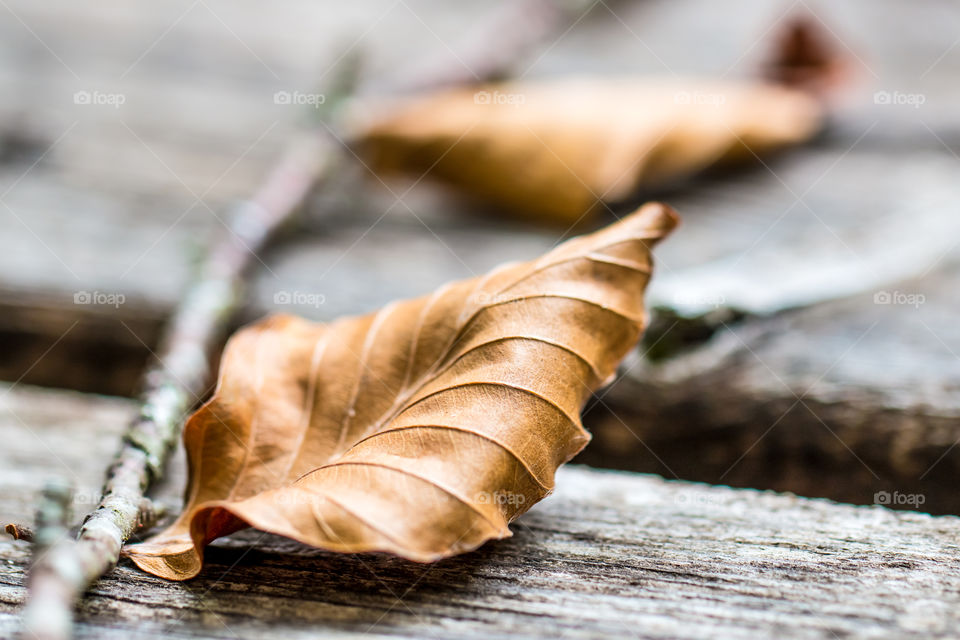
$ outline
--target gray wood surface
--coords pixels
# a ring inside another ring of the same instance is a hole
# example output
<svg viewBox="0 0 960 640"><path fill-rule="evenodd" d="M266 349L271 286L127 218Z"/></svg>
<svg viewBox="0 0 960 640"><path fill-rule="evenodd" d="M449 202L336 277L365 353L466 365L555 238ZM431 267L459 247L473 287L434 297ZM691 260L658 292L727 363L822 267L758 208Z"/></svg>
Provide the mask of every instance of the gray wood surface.
<svg viewBox="0 0 960 640"><path fill-rule="evenodd" d="M209 551L207 567L197 579L183 583L164 582L124 563L95 585L79 610L80 638L260 638L353 637L486 638L490 637L783 638L913 638L952 637L960 620L960 520L762 492L667 481L651 476L566 467L559 472L556 492L513 525L514 537L434 565L418 565L379 555L337 555L309 549L280 538L247 532L219 542ZM131 401L25 387L2 388L0 396L0 500L0 520L27 520L43 478L58 474L75 482L77 511L81 511L98 487L102 464L133 408ZM0 637L9 637L15 629L29 552L27 542L0 541ZM175 508L184 473L179 460L161 496Z"/></svg>
<svg viewBox="0 0 960 640"><path fill-rule="evenodd" d="M825 174L828 153L802 151L783 159L785 182L799 194L804 188L800 174L819 181L806 197L810 208L783 209L762 185L747 189L745 176L715 191L714 197L688 196L686 224L660 253L659 301L723 305L783 293L813 273L823 296L844 293L848 282L862 291L836 301L739 320L719 313L713 335L693 332L695 340L684 349L685 320L667 316L649 337L643 351L655 355L672 343L673 357L655 362L636 357L625 368L627 376L605 392L586 418L597 437L580 461L707 482L770 488L870 505L878 491L924 494L924 511L958 514L960 502L953 487L960 464L960 389L960 339L956 291L960 270L957 234L935 230L956 216L958 202L946 193L955 187L956 160L952 158L885 167L890 161L874 151L853 149ZM763 229L762 218L778 220L755 247L752 233L722 234L723 225L738 224L741 230ZM683 266L686 246L721 254L704 265ZM911 262L914 277L884 279L878 272L902 267ZM769 201L736 209L746 198ZM940 181L941 188L917 188L928 180ZM688 289L671 290L670 285L694 285ZM766 189L779 188L771 175Z"/></svg>
<svg viewBox="0 0 960 640"><path fill-rule="evenodd" d="M864 504L873 503L879 491L922 495L921 510L937 513L958 513L960 503L953 485L960 469L960 396L956 384L960 371L956 289L957 266L938 270L923 279L895 283L879 291L739 324L723 324L708 343L658 363L636 360L625 377L606 390L585 421L597 434L594 447L585 451L583 461L716 483L767 487ZM892 303L875 303L875 296L889 294ZM916 306L905 301L915 295Z"/></svg>
<svg viewBox="0 0 960 640"><path fill-rule="evenodd" d="M851 267L870 285L851 297L762 317L722 316L713 333L666 324L670 358L652 363L637 356L585 418L596 437L580 461L714 483L773 488L861 503L957 514L960 442L955 235L957 193L960 11L944 0L779 4L755 0L600 2L546 52L517 71L528 78L583 72L747 76L761 61L773 25L804 9L815 11L850 54L851 81L835 107L827 133L809 146L745 170L715 174L658 194L684 214L685 225L658 253L657 303L675 307L692 295L732 304L753 284L779 295L778 283L805 278L817 298L848 294ZM365 52L370 79L392 78L399 60L456 64L464 35L492 3L368 0L348 4L295 0L269 7L230 0L152 2L133 11L124 3L6 0L0 16L0 378L128 396L203 242L232 202L244 196L290 137L310 124L312 110L274 103L275 92L318 92L332 63L351 45ZM957 519L574 468L561 471L557 493L514 525L515 537L429 568L375 556L332 556L252 533L218 543L201 578L185 584L164 583L123 564L95 587L80 611L82 637L307 637L315 635L449 637L952 637L958 617ZM525 226L431 185L380 184L354 166L337 189L319 195L281 248L262 257L241 322L275 309L322 319L374 309L391 299L422 294L452 278L471 276L505 260L529 258L558 242L564 231ZM105 463L132 408L127 400L21 388L0 391L0 521L30 521L43 477L62 474L76 483L78 515L94 503ZM12 634L28 559L26 543L2 541L0 550L0 638ZM77 91L123 95L122 106L75 104ZM161 496L175 511L184 475L180 458ZM121 305L74 303L78 292L125 296ZM875 293L923 295L923 303L877 305ZM875 93L922 95L923 105L884 104Z"/></svg>
<svg viewBox="0 0 960 640"><path fill-rule="evenodd" d="M815 11L848 54L851 82L834 107L830 130L813 144L748 169L709 176L659 195L681 211L686 223L659 251L654 301L675 307L691 296L728 303L799 280L814 297L847 294L865 279L867 292L817 309L727 323L711 340L694 330L692 351L659 366L639 366L587 416L597 436L582 461L698 480L781 489L869 504L877 491L923 492L930 511L957 512L952 479L960 463L954 378L960 347L952 321L957 208L958 90L960 11L943 1L814 3L780 7L755 0L598 4L540 57L519 66L518 75L534 78L575 72L743 76L758 66L775 29L796 12ZM317 92L333 62L352 44L364 52L371 80L393 78L400 50L406 63L455 63L472 22L492 8L487 4L368 0L343 6L300 0L269 9L239 2L162 2L133 13L116 1L89 11L81 2L9 0L0 29L0 307L0 378L129 396L200 249L232 201L244 197L290 136L310 122L310 109L274 104L275 91ZM320 195L284 245L264 258L241 322L278 309L323 320L373 309L392 299L422 294L447 280L479 273L502 261L528 258L553 245L564 233L498 218L481 205L421 183L407 194L405 184L382 185L353 167L338 189ZM873 305L872 294L882 290L924 294L923 307ZM123 94L122 106L74 104L76 90ZM124 295L124 304L74 304L74 295L81 292ZM883 104L874 99L876 91L923 96L923 105ZM657 350L685 336L682 325L671 328ZM889 281L899 271L924 277L906 284Z"/></svg>
<svg viewBox="0 0 960 640"><path fill-rule="evenodd" d="M156 332L150 327L169 312L190 273L192 259L231 201L244 197L290 136L310 121L311 109L274 104L276 91L319 91L334 61L352 44L366 56L370 81L393 78L400 50L406 63L457 63L463 35L491 3L456 5L426 0L397 3L369 0L342 7L303 0L273 8L267 22L257 6L235 2L160 3L137 13L116 2L89 12L78 3L10 1L0 37L0 190L0 221L0 341L17 352L3 363L3 377L14 380L27 371L34 382L129 394L129 374L105 379L99 387L76 354L88 343L107 358L105 369L129 371L146 356L130 352L139 342L116 320L147 319L134 333L149 346ZM834 133L809 152L714 181L699 181L667 196L688 219L687 227L661 253L661 272L737 253L769 254L799 229L809 242L844 253L852 229L871 217L909 208L918 196L952 187L952 150L957 144L955 71L960 64L960 50L951 48L960 14L945 2L877 4L861 0L837 6L820 3L809 6L841 40L837 47L849 53L852 81L834 110ZM561 231L523 227L496 219L479 205L440 194L426 182L404 195L405 186L366 181L314 208L327 220L308 225L281 255L266 256L248 317L273 308L276 292L301 291L325 297L320 309L303 304L297 311L323 318L369 310L397 296L422 294L447 279L468 276L500 261L530 256L555 243ZM519 66L518 75L532 78L567 73L634 73L745 76L760 63L771 36L795 12L754 0L739 0L725 7L701 0L598 4L541 56ZM72 303L77 291L124 294L126 303L117 311ZM922 106L876 104L875 91L923 94ZM76 91L123 95L122 106L74 104ZM928 25L924 30L901 29L905 22ZM35 359L59 339L42 364ZM709 35L709 46L691 46Z"/></svg>

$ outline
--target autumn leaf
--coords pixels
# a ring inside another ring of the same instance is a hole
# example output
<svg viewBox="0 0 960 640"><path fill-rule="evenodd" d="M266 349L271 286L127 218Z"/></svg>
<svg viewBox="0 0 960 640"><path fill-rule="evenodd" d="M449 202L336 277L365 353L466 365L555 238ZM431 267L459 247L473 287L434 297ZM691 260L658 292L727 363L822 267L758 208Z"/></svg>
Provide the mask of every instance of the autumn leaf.
<svg viewBox="0 0 960 640"><path fill-rule="evenodd" d="M814 15L797 15L789 20L775 39L775 50L762 69L763 75L771 81L784 86L793 87L817 98L822 102L835 99L835 95L849 82L852 74L850 55L845 56L831 31Z"/></svg>
<svg viewBox="0 0 960 640"><path fill-rule="evenodd" d="M543 83L517 83L447 90L356 115L356 148L378 174L406 172L418 177L426 173L518 214L568 225L607 203L625 200L642 188L661 186L716 164L741 160L808 139L819 129L822 115L818 101L802 92L770 84L682 80L620 79L580 79Z"/></svg>
<svg viewBox="0 0 960 640"><path fill-rule="evenodd" d="M489 539L511 536L508 523L552 491L555 470L582 449L589 440L579 414L592 391L611 379L620 360L637 341L645 324L644 291L650 276L650 250L678 221L670 209L655 202L603 230L568 241L533 262L505 265L480 278L452 283L423 298L394 303L368 316L344 318L325 326L287 315L276 315L238 332L227 344L214 397L191 417L183 432L190 470L186 509L169 529L144 543L127 547L125 552L140 568L168 579L187 579L200 572L203 548L214 539L249 526L329 550L345 552L385 551L423 563L474 549Z"/></svg>

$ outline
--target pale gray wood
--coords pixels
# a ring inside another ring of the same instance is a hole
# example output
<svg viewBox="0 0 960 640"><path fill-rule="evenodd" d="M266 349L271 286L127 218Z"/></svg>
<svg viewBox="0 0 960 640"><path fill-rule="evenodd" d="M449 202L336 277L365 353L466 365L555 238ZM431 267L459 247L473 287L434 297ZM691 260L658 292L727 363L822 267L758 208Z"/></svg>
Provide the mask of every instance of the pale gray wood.
<svg viewBox="0 0 960 640"><path fill-rule="evenodd" d="M370 79L393 79L400 51L405 63L456 64L471 24L491 10L488 4L461 6L430 0L403 3L369 0L344 6L300 0L269 8L237 2L159 3L136 13L115 2L90 11L83 3L10 1L11 17L0 24L0 186L5 206L0 206L0 342L16 355L1 363L3 377L107 392L132 393L130 373L145 360L159 321L173 309L201 243L220 227L225 207L244 195L275 158L281 143L310 121L312 111L273 103L275 91L317 91L337 58L353 44L365 54ZM875 208L881 215L910 208L918 195L954 186L949 145L956 143L954 75L960 56L951 46L960 15L946 2L876 4L864 1L811 7L849 50L854 81L835 109L833 134L810 149L748 171L696 182L665 196L685 214L688 223L660 253L661 274L744 251L774 254L797 233L842 253ZM404 186L368 182L346 185L337 207L317 203L329 221L308 226L284 253L266 257L246 319L273 309L277 293L301 292L325 302L283 308L321 319L371 310L393 298L422 294L448 279L469 276L503 260L527 258L556 243L563 230L537 230L497 220L475 203L441 195L426 182L407 195ZM702 0L599 4L541 55L520 66L518 75L534 78L569 72L747 76L760 63L776 24L790 16L757 0L718 5ZM127 304L114 312L71 303L77 291L122 293ZM922 106L875 104L875 90L923 93ZM126 99L121 106L74 104L74 91L118 93ZM86 345L104 358L97 369L122 372L98 381L100 374L83 368ZM746 260L742 270L763 271L763 262ZM922 31L901 29L907 23L930 25ZM35 360L60 339L40 365Z"/></svg>
<svg viewBox="0 0 960 640"><path fill-rule="evenodd" d="M5 223L0 272L18 290L44 288L62 295L80 289L132 292L167 308L188 278L190 249L219 224L214 213L245 191L274 158L280 144L311 112L273 104L274 90L312 90L343 50L372 25L358 45L370 59L370 76L388 77L396 67L396 51L403 50L405 60L456 60L458 37L486 7L449 8L438 2L410 2L408 8L372 0L334 9L325 3L295 2L273 8L267 22L257 6L219 1L198 6L165 2L135 14L119 6L88 11L81 4L60 2L43 11L32 2L12 2L9 7L53 50L52 54L16 19L4 21L2 44L11 68L1 76L6 135L27 143L3 168L2 184L13 187L3 199L13 211L0 208ZM851 50L858 78L836 115L843 135L830 142L823 160L815 160L807 170L827 169L856 140L858 149L879 145L886 154L864 181L891 171L905 174L924 159L889 156L892 145L950 156L942 146L956 139L941 111L952 113L956 51L949 51L959 14L943 3L891 4L882 12L866 1L814 8ZM597 8L521 73L530 76L611 70L669 74L746 73L759 62L766 45L762 37L783 13L754 0L743 0L726 7L693 0L686 2L618 3ZM927 92L921 109L874 104L874 89ZM116 91L128 100L118 109L72 103L74 90ZM752 188L776 196L763 206L782 212L794 199L776 180ZM770 165L797 194L804 188L805 169ZM702 32L710 34L710 49L690 46L688 38ZM814 193L808 200L824 220L836 214L828 207L821 211ZM907 22L930 24L929 31L900 29ZM104 43L91 35L108 27L112 37ZM434 213L446 213L458 203L436 203ZM696 187L692 195L711 198L713 191ZM432 272L448 273L447 264L440 258ZM176 20L176 25L141 58L150 45ZM20 180L21 175L48 149L39 164ZM364 230L372 221L361 217L356 226ZM107 25L91 16L109 13ZM417 214L427 220L432 213L415 207ZM462 266L450 275L468 274ZM749 181L731 188L751 188ZM601 37L605 47L592 46ZM409 216L402 205L395 212Z"/></svg>
<svg viewBox="0 0 960 640"><path fill-rule="evenodd" d="M955 390L960 340L955 331L954 255L929 254L933 270L918 282L889 284L810 312L723 326L715 341L667 366L633 369L630 382L619 383L587 417L597 437L582 462L742 486L766 487L869 504L878 490L924 494L926 511L957 513L960 506L953 484L960 465ZM250 290L251 301L240 322L274 311L291 312L320 320L371 310L392 299L419 295L452 278L469 277L503 261L533 257L553 245L558 234L475 213L447 210L440 195L418 194L404 197L416 216L400 204L371 226L395 199L382 186L361 202L333 194L321 207L329 217L310 216L268 260ZM928 232L923 217L930 213L942 220L941 210L924 208L931 182L955 186L948 159L931 151L915 154L910 163L887 172L879 185L868 181L886 166L883 153L853 150L834 166L836 151L816 149L781 158L774 175L764 169L704 183L694 191L668 198L685 216L685 225L657 251L658 276L679 277L699 260L745 255L739 266L742 281L763 268L765 257L782 266L782 255L794 256L794 270L805 268L804 246L819 243L857 261L861 228L895 217L901 206L917 223L915 244ZM157 328L174 303L176 287L170 276L187 267L156 268L156 290L133 292L121 307L72 305L72 292L13 291L0 318L10 327L6 344L12 379L30 367L29 381L129 394L154 342ZM874 305L872 296L881 290L926 296L919 311L908 305ZM666 335L654 334L645 346L660 349L685 334L668 322ZM815 213L798 204L779 180L799 194L816 182L805 198ZM873 247L863 260L885 260L884 247ZM826 372L832 385L808 386ZM879 320L859 344L855 340ZM805 406L794 403L806 391ZM854 350L831 368L849 347ZM166 289L168 301L155 299Z"/></svg>
<svg viewBox="0 0 960 640"><path fill-rule="evenodd" d="M845 505L782 494L664 481L656 477L567 467L559 472L556 492L513 525L514 537L435 565L418 565L378 555L349 556L321 552L251 531L216 544L209 552L207 569L196 580L176 584L153 578L124 563L96 585L79 609L79 638L190 638L423 637L835 638L950 638L960 620L960 519ZM62 473L76 481L79 499L96 490L103 462L134 406L129 401L20 387L0 391L0 438L10 445L0 450L0 517L27 519L43 477ZM14 632L29 552L27 542L0 541L0 636ZM175 507L184 469L179 462L162 497ZM70 469L66 471L50 454L51 448Z"/></svg>
<svg viewBox="0 0 960 640"><path fill-rule="evenodd" d="M366 28L375 25L358 45L370 59L370 77L389 78L400 54L430 64L456 60L460 37L489 7L427 1L398 4L372 0L343 6L299 0L266 9L250 2L158 3L134 12L118 1L92 9L83 3L12 0L6 4L18 15L0 23L0 179L0 224L0 378L128 395L189 275L194 258L231 201L244 197L290 134L309 121L309 109L289 111L271 100L275 90L313 91L330 65ZM604 401L620 419L591 413L598 436L585 461L699 479L774 487L868 503L879 489L923 490L932 510L960 509L952 491L957 453L951 390L953 337L951 297L930 295L921 315L946 346L920 324L882 321L833 375L851 393L841 397L821 385L811 390L807 403L840 439L801 406L787 412L794 400L872 321L895 313L911 319L908 308L876 308L867 295L795 317L731 325L739 338L705 345L702 359L683 356L675 367L703 366L701 374L653 376L645 388L617 387ZM943 226L931 232L928 203L950 210L959 135L955 115L960 48L952 48L960 15L950 3L932 1L904 3L861 1L810 6L850 48L855 80L836 108L829 133L814 143L747 170L713 175L660 195L684 214L685 224L658 252L658 280L715 260L738 260L739 275L774 273L784 264L803 270L807 245L857 260L863 228L905 215L917 224L911 243L943 246ZM479 273L504 260L529 258L552 246L564 233L497 218L477 203L441 192L425 181L407 195L406 186L369 180L320 197L283 250L264 257L242 322L276 310L322 319L371 310L390 300L425 293L444 281ZM601 4L519 75L540 77L563 73L748 74L764 57L764 34L786 11L757 0L658 2ZM129 99L118 109L73 104L74 90L118 91ZM922 107L876 104L877 90L924 94ZM82 291L125 295L122 306L73 304L73 295ZM759 437L785 412L787 417L763 439ZM657 347L670 347L678 326ZM948 292L952 275L936 275ZM921 484L919 476L946 454ZM787 384L778 392L772 371ZM773 379L774 391L755 381ZM768 367L749 361L759 353ZM875 247L863 261L877 261Z"/></svg>
<svg viewBox="0 0 960 640"><path fill-rule="evenodd" d="M956 290L960 267L955 258L921 279L895 283L847 299L741 323L723 324L708 342L658 363L634 359L625 377L604 392L602 404L589 413L587 421L598 434L597 444L584 461L711 482L776 488L859 503L873 503L878 491L923 495L923 510L939 513L958 513L960 506L954 484L960 469L960 392L960 331Z"/></svg>

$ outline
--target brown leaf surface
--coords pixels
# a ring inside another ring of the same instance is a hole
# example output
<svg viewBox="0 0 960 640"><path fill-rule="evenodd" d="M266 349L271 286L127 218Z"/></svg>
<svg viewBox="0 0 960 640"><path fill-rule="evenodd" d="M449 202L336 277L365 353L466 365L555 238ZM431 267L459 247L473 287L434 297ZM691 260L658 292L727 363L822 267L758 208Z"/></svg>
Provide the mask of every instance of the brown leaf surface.
<svg viewBox="0 0 960 640"><path fill-rule="evenodd" d="M641 189L662 185L720 163L741 160L808 139L820 128L822 113L818 101L800 91L763 83L716 83L708 80L621 79L579 79L545 83L519 83L447 90L356 116L357 149L378 173L406 172L418 176L426 173L521 215L568 224L606 203L624 200Z"/></svg>
<svg viewBox="0 0 960 640"><path fill-rule="evenodd" d="M329 550L347 552L384 551L425 563L473 549L490 539L510 536L508 523L551 491L556 468L576 454L590 440L580 421L580 412L590 393L612 377L620 360L637 341L645 324L644 294L651 268L650 248L677 224L674 212L653 202L608 228L568 241L536 261L502 266L483 277L452 283L425 297L392 304L375 313L322 325L287 315L274 316L236 333L226 347L215 396L189 419L184 435L190 470L186 509L170 528L145 543L126 547L126 554L144 570L169 579L188 579L200 571L203 549L211 540L249 526Z"/></svg>

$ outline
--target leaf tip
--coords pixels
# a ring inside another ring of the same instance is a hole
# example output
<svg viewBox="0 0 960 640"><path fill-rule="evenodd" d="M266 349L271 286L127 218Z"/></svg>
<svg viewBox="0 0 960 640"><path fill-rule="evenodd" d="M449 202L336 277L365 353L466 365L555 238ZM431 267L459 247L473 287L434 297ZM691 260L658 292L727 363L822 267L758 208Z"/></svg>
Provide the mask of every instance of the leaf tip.
<svg viewBox="0 0 960 640"><path fill-rule="evenodd" d="M167 544L162 543L148 542L125 546L121 552L121 556L129 559L141 569L156 576L169 580L182 581L195 577L200 571L202 564L202 556L192 542L174 541L163 541Z"/></svg>
<svg viewBox="0 0 960 640"><path fill-rule="evenodd" d="M649 235L651 240L655 242L664 238L680 225L682 220L678 213L669 205L656 201L651 201L642 205L624 220L632 220Z"/></svg>

